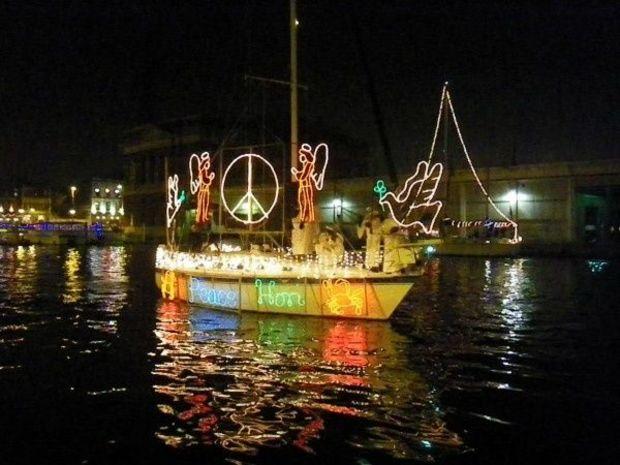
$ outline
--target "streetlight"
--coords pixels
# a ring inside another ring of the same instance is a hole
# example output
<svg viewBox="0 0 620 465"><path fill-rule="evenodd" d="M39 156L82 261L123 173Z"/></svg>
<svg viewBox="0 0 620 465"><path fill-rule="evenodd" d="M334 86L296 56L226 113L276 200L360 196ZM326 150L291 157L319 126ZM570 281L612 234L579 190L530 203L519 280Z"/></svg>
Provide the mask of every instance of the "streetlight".
<svg viewBox="0 0 620 465"><path fill-rule="evenodd" d="M77 187L75 186L71 186L70 189L72 201L72 205L74 208L75 204L75 194L77 190Z"/></svg>
<svg viewBox="0 0 620 465"><path fill-rule="evenodd" d="M72 209L69 210L69 214L72 216L74 216L76 214L76 210L72 208Z"/></svg>

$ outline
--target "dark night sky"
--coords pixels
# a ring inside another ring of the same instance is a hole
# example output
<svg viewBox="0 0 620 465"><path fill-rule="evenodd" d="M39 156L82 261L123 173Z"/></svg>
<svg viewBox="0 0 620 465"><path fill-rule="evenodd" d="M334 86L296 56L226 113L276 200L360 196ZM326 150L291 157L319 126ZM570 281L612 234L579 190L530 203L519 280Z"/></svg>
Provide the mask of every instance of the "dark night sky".
<svg viewBox="0 0 620 465"><path fill-rule="evenodd" d="M619 7L617 2L507 2L329 1L299 0L300 80L311 88L302 100L302 114L309 121L319 121L367 143L376 157L381 154L366 84L351 28L351 18L357 18L395 157L403 167L410 164L428 151L442 82L449 79L456 109L472 153L480 164L508 164L515 155L518 162L619 157L618 92L619 51L618 40ZM0 178L4 183L41 182L57 186L93 176L121 175L122 160L116 148L122 131L137 124L199 113L230 119L239 113L248 96L242 80L244 72L288 80L288 1L167 1L4 1L0 7L0 115ZM285 99L272 99L268 113L288 114Z"/></svg>

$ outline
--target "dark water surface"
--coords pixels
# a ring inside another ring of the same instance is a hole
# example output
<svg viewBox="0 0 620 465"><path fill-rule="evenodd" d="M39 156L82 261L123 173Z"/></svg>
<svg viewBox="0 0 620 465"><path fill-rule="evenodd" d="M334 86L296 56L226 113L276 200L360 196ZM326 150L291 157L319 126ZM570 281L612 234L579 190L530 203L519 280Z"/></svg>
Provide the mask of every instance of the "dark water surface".
<svg viewBox="0 0 620 465"><path fill-rule="evenodd" d="M620 263L597 260L445 258L435 261L390 322L361 322L311 318L229 314L160 301L153 283L153 248L86 248L0 247L0 463L53 463L324 464L444 463L462 464L573 463L616 463L619 449L620 384L618 380Z"/></svg>

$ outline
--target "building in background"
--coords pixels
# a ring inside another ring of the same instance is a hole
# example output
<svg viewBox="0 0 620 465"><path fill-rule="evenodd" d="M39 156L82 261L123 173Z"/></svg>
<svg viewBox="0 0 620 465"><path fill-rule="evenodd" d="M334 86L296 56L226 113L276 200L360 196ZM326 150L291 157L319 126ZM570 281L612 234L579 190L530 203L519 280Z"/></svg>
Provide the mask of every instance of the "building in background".
<svg viewBox="0 0 620 465"><path fill-rule="evenodd" d="M242 227L226 214L220 214L219 176L229 163L239 155L250 152L262 155L272 163L282 185L290 189L290 199L295 198L294 187L290 181L290 170L287 144L262 128L254 120L245 121L233 131L219 120L198 116L194 116L140 126L128 131L120 148L124 156L126 169L125 208L128 227L125 231L160 241L165 235L166 174L178 174L180 189L189 190L188 160L191 154L209 151L213 160L212 169L216 174L211 199L214 226ZM365 161L370 157L368 147L363 143L356 141L337 131L314 124L305 124L306 135L314 144L326 140L330 142L330 165L325 178L330 179L365 175L368 171ZM279 202L270 216L269 224L264 226L269 230L281 230L282 218L287 218L297 203L288 201ZM243 184L244 179L230 179L231 195L235 195L235 187ZM195 198L189 195L186 211L195 209ZM292 210L282 216L282 207ZM288 119L283 127L288 131Z"/></svg>
<svg viewBox="0 0 620 465"><path fill-rule="evenodd" d="M519 230L525 246L529 244L539 248L551 250L568 244L605 246L610 245L620 245L620 159L608 159L573 162L560 162L485 168L478 170L480 180L501 211L519 224ZM481 192L470 171L462 169L453 171L449 179L448 206L443 214L457 220L483 219L496 216ZM460 234L467 234L464 229Z"/></svg>
<svg viewBox="0 0 620 465"><path fill-rule="evenodd" d="M620 159L608 159L576 162L562 162L520 165L505 167L484 167L477 170L480 181L500 210L519 225L519 233L523 238L523 250L538 253L578 253L593 248L602 253L608 248L620 248ZM439 215L439 220L448 218L463 226L444 229L443 235L468 239L477 231L464 225L469 221L500 219L482 192L469 169L457 169L450 172L448 178L444 178L438 187L436 196L444 205ZM345 179L328 182L319 194L320 220L324 223L338 223L342 228L351 232L368 207L381 212L381 207L373 190L374 183L382 176Z"/></svg>
<svg viewBox="0 0 620 465"><path fill-rule="evenodd" d="M123 198L123 184L118 180L93 179L90 188L90 209L89 222L92 224L97 223L101 224L107 229L114 229L120 227L123 223L125 212Z"/></svg>
<svg viewBox="0 0 620 465"><path fill-rule="evenodd" d="M48 220L51 216L52 197L49 189L27 186L13 189L0 193L0 221L4 223L15 223L24 224L40 222Z"/></svg>

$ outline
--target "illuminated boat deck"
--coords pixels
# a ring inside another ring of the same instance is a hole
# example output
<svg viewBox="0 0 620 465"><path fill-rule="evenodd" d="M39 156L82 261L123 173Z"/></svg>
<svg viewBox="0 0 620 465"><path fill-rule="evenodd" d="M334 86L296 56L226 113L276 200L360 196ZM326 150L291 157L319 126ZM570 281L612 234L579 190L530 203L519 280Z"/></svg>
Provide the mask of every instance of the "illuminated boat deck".
<svg viewBox="0 0 620 465"><path fill-rule="evenodd" d="M349 252L350 256L355 258L348 258L345 264L326 264L313 259L301 259L290 256L281 256L274 254L253 254L233 252L214 254L171 251L161 247L157 249L156 268L161 271L173 271L201 277L206 277L236 279L270 278L275 279L332 279L339 278L373 280L394 280L400 278L414 277L422 275L424 271L422 267L417 267L406 273L385 273L381 271L372 271L364 268L357 252Z"/></svg>

